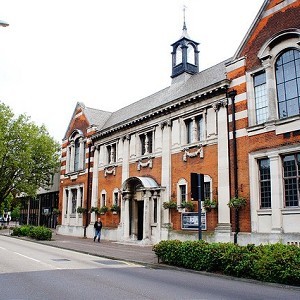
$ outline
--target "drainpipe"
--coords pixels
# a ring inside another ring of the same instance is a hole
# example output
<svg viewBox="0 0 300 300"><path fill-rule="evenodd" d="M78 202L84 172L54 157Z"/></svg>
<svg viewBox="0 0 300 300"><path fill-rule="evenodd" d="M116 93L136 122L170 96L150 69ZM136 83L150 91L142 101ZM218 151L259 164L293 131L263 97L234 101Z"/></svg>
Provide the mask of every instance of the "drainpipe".
<svg viewBox="0 0 300 300"><path fill-rule="evenodd" d="M238 171L237 154L236 133L235 104L235 98L237 94L236 90L232 90L227 93L227 98L228 96L231 100L232 122L232 146L233 166L233 171L234 191L234 197L238 198ZM239 232L239 210L235 208L235 227L234 242L236 245L237 241L237 236Z"/></svg>
<svg viewBox="0 0 300 300"><path fill-rule="evenodd" d="M86 210L85 215L86 213L84 232L84 238L86 238L86 231L89 224L89 204L91 199L90 194L91 196L90 190L91 186L90 185L90 177L91 159L91 148L92 146L90 142L89 146L88 157L88 168L87 181L87 185L86 202Z"/></svg>

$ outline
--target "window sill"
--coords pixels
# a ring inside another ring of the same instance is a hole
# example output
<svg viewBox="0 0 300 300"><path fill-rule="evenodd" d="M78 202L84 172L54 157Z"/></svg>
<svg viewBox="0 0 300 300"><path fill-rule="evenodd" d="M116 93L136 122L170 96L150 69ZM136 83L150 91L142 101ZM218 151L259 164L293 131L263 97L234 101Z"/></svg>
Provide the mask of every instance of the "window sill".
<svg viewBox="0 0 300 300"><path fill-rule="evenodd" d="M70 172L65 174L65 177L68 177L73 180L73 179L77 179L80 174L80 173L84 173L85 171L84 169L80 169L82 170L74 171Z"/></svg>
<svg viewBox="0 0 300 300"><path fill-rule="evenodd" d="M267 208L265 209L261 209L257 210L257 214L260 215L272 215L272 209L271 208Z"/></svg>
<svg viewBox="0 0 300 300"><path fill-rule="evenodd" d="M143 160L150 159L154 158L154 157L153 153L150 153L146 155L141 155L136 157L135 160L137 162Z"/></svg>
<svg viewBox="0 0 300 300"><path fill-rule="evenodd" d="M299 214L300 214L300 207L290 207L288 208L284 208L281 210L283 215Z"/></svg>
<svg viewBox="0 0 300 300"><path fill-rule="evenodd" d="M183 146L183 151L186 150L193 148L200 148L204 145L203 141L198 141L196 142L184 145Z"/></svg>
<svg viewBox="0 0 300 300"><path fill-rule="evenodd" d="M295 123L295 128L291 128L294 122L300 121L300 115L295 115L297 116L292 116L287 118L271 120L264 123L253 125L248 127L247 130L249 136L271 131L276 131L276 135L281 134L295 130L296 130L300 127L296 124ZM287 129L287 127L288 123L289 125Z"/></svg>

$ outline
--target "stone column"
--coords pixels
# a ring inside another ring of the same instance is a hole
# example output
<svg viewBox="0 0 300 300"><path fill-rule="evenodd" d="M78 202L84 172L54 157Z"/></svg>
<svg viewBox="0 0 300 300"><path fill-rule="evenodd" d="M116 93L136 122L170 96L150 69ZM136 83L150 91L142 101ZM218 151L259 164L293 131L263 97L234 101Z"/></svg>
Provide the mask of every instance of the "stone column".
<svg viewBox="0 0 300 300"><path fill-rule="evenodd" d="M66 171L65 171L67 175L70 171L70 157L71 147L69 144L66 148Z"/></svg>
<svg viewBox="0 0 300 300"><path fill-rule="evenodd" d="M99 206L97 205L98 199L98 178L99 174L98 170L99 158L99 153L100 149L99 146L96 146L94 152L93 169L92 186L91 205L91 206L95 207ZM91 215L90 222L93 223L96 221L95 211Z"/></svg>
<svg viewBox="0 0 300 300"><path fill-rule="evenodd" d="M266 77L266 86L268 101L268 121L271 121L277 119L277 107L276 92L275 87L276 89L276 83L274 79L274 71L271 65L270 61L271 57L269 57L264 60L262 60L262 63L265 69Z"/></svg>
<svg viewBox="0 0 300 300"><path fill-rule="evenodd" d="M130 222L129 207L129 196L125 196L122 201L124 205L122 206L124 207L122 211L123 226L124 230L124 238L125 240L129 239L129 231L130 227L129 222Z"/></svg>
<svg viewBox="0 0 300 300"><path fill-rule="evenodd" d="M214 108L217 114L218 136L218 224L216 230L216 234L218 237L218 241L230 241L231 230L230 215L230 209L227 205L230 199L230 191L229 168L229 144L228 135L227 112L227 98L218 102Z"/></svg>
<svg viewBox="0 0 300 300"><path fill-rule="evenodd" d="M171 198L171 121L169 120L165 120L167 121L162 122L160 127L162 131L162 165L161 184L165 189L164 194L163 192L164 199L162 199L162 203L164 201L169 201ZM164 210L161 204L160 206L160 210L162 214L162 223L167 225L168 226L170 222L169 217L169 211L168 209Z"/></svg>
<svg viewBox="0 0 300 300"><path fill-rule="evenodd" d="M143 195L144 203L144 212L143 229L143 241L145 242L150 241L150 197L151 199L149 192L144 192L144 197Z"/></svg>
<svg viewBox="0 0 300 300"><path fill-rule="evenodd" d="M70 216L72 209L72 195L71 190L72 189L68 188L68 197L67 206L68 204L67 211L67 225L71 224L70 223Z"/></svg>
<svg viewBox="0 0 300 300"><path fill-rule="evenodd" d="M81 206L80 199L81 194L79 185L76 190L76 194L77 198L76 199L76 208L80 206ZM79 225L79 214L76 214L76 224L78 224ZM83 217L83 213L82 216L81 221L82 223ZM80 224L80 226L81 225L83 224Z"/></svg>
<svg viewBox="0 0 300 300"><path fill-rule="evenodd" d="M85 167L85 161L86 159L85 154L84 141L82 137L79 140L79 163L78 167L80 171L81 170Z"/></svg>
<svg viewBox="0 0 300 300"><path fill-rule="evenodd" d="M283 199L283 195L282 186L280 183L282 182L281 172L283 171L281 169L280 158L278 154L274 154L276 155L269 156L270 162L271 185L272 210L272 228L271 232L274 233L281 233L282 231L282 223L281 212L282 204L281 199Z"/></svg>
<svg viewBox="0 0 300 300"><path fill-rule="evenodd" d="M126 135L123 139L123 154L122 171L122 182L124 182L127 178L128 180L129 174L129 165L130 147L130 135Z"/></svg>

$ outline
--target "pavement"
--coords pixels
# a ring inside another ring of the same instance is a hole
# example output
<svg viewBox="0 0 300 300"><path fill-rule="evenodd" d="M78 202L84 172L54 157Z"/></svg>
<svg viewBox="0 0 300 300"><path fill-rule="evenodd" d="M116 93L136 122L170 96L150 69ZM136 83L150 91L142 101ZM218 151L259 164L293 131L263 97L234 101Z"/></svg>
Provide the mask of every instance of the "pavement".
<svg viewBox="0 0 300 300"><path fill-rule="evenodd" d="M40 241L27 237L19 237L11 236L12 230L8 229L0 229L0 235L10 236L12 238L19 238L38 243L58 248L70 250L115 260L120 260L133 263L138 263L148 267L161 268L166 268L181 269L164 264L159 264L158 258L152 250L153 246L134 243L125 243L113 241L103 240L99 243L91 238L76 237L72 236L60 235L56 233L55 229L52 229L53 233L51 241ZM285 286L286 287L300 290L300 287L291 286L287 286L279 284L262 282L254 280L242 278L237 278L213 273L190 270L185 269L185 271L200 273L207 276L224 277L230 278L233 280L256 283L281 287Z"/></svg>
<svg viewBox="0 0 300 300"><path fill-rule="evenodd" d="M99 256L111 259L127 261L128 262L139 263L145 265L154 265L158 266L158 258L152 250L153 246L136 244L137 243L125 243L113 241L101 240L99 244L96 239L95 243L92 238L87 238L70 236L62 235L57 234L54 229L51 241L39 241L26 237L21 238L34 242L44 244L50 246L79 252L91 255ZM0 230L0 234L10 236L11 230L7 229Z"/></svg>

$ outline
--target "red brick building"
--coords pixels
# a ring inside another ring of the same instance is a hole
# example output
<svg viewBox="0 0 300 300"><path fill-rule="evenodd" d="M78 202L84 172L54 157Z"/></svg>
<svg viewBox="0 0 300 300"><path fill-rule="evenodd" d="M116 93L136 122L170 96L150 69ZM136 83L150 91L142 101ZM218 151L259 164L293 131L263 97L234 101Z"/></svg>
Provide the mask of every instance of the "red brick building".
<svg viewBox="0 0 300 300"><path fill-rule="evenodd" d="M109 211L102 215L104 238L127 241L139 241L143 243L155 243L163 239L198 239L198 234L194 227L197 217L181 205L191 201L191 172L204 174L204 198L217 201L217 208L205 210L203 201L200 208L203 213L203 238L209 241L237 241L241 243L255 243L281 241L291 243L300 242L300 186L299 182L300 172L300 117L300 30L299 11L300 1L270 1L266 0L233 57L210 68L198 72L199 58L198 44L189 37L184 23L182 36L172 45L172 81L170 86L115 112L105 112L88 108L77 104L63 143L60 195L61 219L60 233L92 236L96 213L91 211L91 207L120 207L117 213ZM246 206L238 210L227 206L231 198L246 198ZM177 207L164 209L164 202L175 202ZM84 213L77 212L77 206L87 209ZM198 211L198 201L193 201L195 211Z"/></svg>

